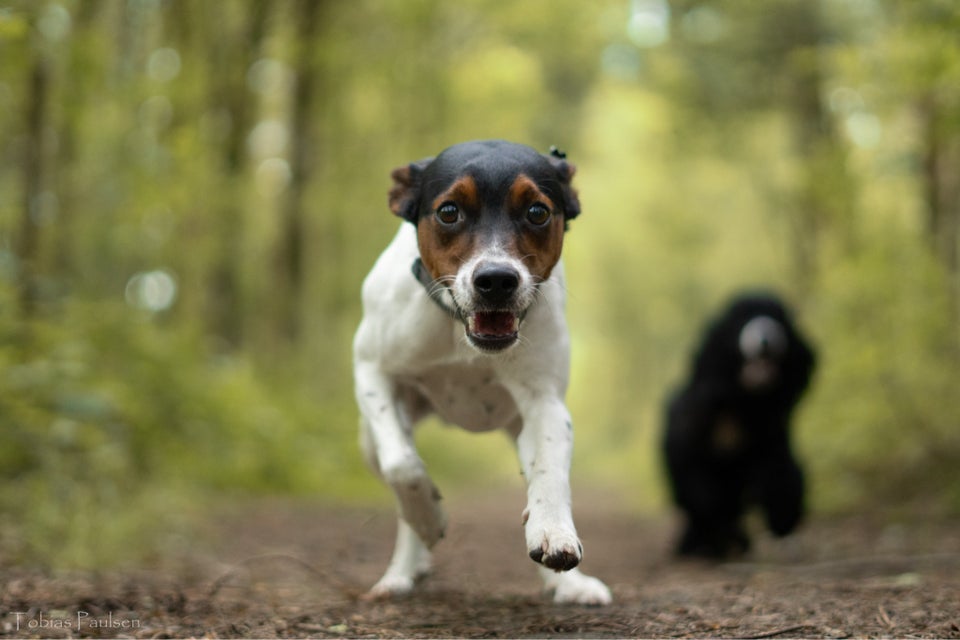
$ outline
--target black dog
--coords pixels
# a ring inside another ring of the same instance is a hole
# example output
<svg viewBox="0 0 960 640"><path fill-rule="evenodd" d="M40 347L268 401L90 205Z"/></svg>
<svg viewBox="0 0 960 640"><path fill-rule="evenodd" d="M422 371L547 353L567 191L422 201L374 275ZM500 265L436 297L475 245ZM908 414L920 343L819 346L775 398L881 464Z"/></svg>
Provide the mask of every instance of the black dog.
<svg viewBox="0 0 960 640"><path fill-rule="evenodd" d="M777 536L787 535L797 526L803 514L804 478L789 446L790 414L808 386L816 356L798 331L783 304L773 295L747 295L737 298L708 329L694 359L690 379L669 403L664 444L667 468L675 502L686 514L686 527L677 549L679 554L719 558L748 551L750 541L740 522L747 506L760 505L770 529Z"/></svg>

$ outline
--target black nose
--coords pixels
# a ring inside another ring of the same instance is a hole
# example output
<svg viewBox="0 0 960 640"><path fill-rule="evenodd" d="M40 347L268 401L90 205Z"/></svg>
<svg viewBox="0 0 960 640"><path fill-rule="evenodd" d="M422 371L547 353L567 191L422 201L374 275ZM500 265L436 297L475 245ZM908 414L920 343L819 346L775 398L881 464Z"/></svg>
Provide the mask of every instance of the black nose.
<svg viewBox="0 0 960 640"><path fill-rule="evenodd" d="M519 274L515 269L500 265L480 266L475 272L473 280L474 288L486 302L493 304L503 304L511 298L519 287Z"/></svg>

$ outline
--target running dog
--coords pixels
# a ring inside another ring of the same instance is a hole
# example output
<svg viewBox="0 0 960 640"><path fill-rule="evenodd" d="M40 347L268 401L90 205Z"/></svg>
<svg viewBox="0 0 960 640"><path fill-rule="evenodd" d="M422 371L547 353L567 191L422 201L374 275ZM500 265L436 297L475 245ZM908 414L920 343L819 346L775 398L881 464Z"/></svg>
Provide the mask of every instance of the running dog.
<svg viewBox="0 0 960 640"><path fill-rule="evenodd" d="M790 447L789 428L792 411L806 390L814 368L815 355L779 298L769 294L753 294L737 297L707 330L694 358L689 380L669 402L664 447L668 473L675 502L686 515L686 524L676 551L681 555L721 558L747 552L750 540L739 522L749 505L761 506L769 529L779 537L792 532L803 516L804 475Z"/></svg>
<svg viewBox="0 0 960 640"><path fill-rule="evenodd" d="M569 479L573 435L571 418L564 401L569 369L569 338L564 316L564 285L561 250L567 224L581 212L571 181L575 169L557 149L546 155L522 145L501 141L475 141L455 145L435 156L393 170L388 208L403 220L395 237L376 262L362 287L363 317L354 340L355 392L361 415L360 440L368 464L394 492L399 512L396 546L389 567L367 596L376 598L408 593L430 569L430 549L443 537L446 523L440 496L415 447L413 432L417 423L430 413L472 432L503 429L513 437L527 488L527 505L522 515L529 557L540 566L545 586L555 601L599 605L611 602L611 592L602 582L577 570L583 551L572 518ZM478 559L500 554L499 550L477 551Z"/></svg>

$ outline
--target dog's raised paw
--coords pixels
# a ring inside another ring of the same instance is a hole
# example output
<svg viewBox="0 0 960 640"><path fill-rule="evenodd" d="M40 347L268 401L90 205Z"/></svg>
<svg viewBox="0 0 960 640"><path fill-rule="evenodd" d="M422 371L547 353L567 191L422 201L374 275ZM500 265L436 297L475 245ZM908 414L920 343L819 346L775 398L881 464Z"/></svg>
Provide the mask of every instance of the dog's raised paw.
<svg viewBox="0 0 960 640"><path fill-rule="evenodd" d="M530 557L536 562L556 571L567 571L574 568L579 564L582 553L576 554L563 550L547 555L542 547L529 551Z"/></svg>
<svg viewBox="0 0 960 640"><path fill-rule="evenodd" d="M565 534L552 534L544 533L539 539L541 543L529 549L529 556L535 562L555 571L568 571L579 565L583 553L582 546L575 535Z"/></svg>

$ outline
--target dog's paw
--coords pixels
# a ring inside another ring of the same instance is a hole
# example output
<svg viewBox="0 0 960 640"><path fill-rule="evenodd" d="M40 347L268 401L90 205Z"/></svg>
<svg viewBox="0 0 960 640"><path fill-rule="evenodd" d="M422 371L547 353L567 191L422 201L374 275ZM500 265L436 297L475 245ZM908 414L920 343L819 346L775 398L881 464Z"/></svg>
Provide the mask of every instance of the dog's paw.
<svg viewBox="0 0 960 640"><path fill-rule="evenodd" d="M400 522L400 529L397 541L397 545L390 565L382 577L361 599L368 600L374 600L401 596L412 591L419 582L431 573L432 559L431 553L423 547L419 541L415 539L409 530Z"/></svg>
<svg viewBox="0 0 960 640"><path fill-rule="evenodd" d="M550 541L544 541L540 546L530 550L529 555L534 561L556 571L568 571L579 565L582 555L582 548L578 541L574 544L564 544L561 546L551 545Z"/></svg>
<svg viewBox="0 0 960 640"><path fill-rule="evenodd" d="M612 603L612 595L608 587L598 579L584 574L576 570L557 575L557 579L552 584L548 583L548 588L553 590L553 602L559 604L575 604L589 606L603 606Z"/></svg>
<svg viewBox="0 0 960 640"><path fill-rule="evenodd" d="M410 593L414 588L416 581L414 577L403 575L390 574L388 573L381 578L361 599L370 601L387 599L402 596Z"/></svg>
<svg viewBox="0 0 960 640"><path fill-rule="evenodd" d="M569 571L580 563L583 552L582 546L576 533L572 526L564 526L560 525L548 526L539 523L525 511L527 548L529 555L535 562L555 571Z"/></svg>

